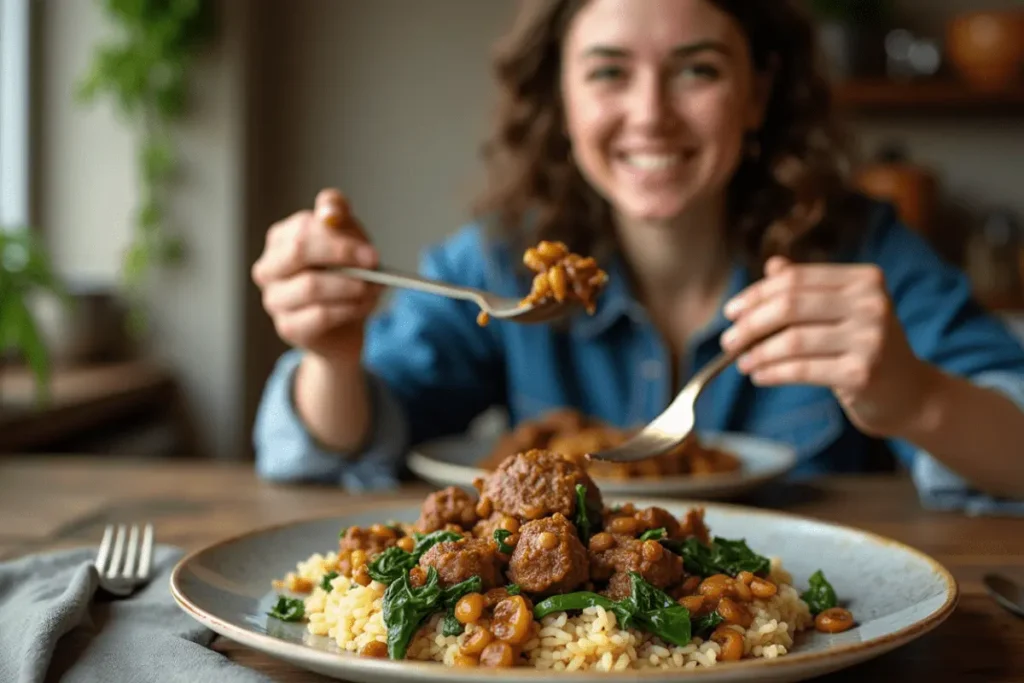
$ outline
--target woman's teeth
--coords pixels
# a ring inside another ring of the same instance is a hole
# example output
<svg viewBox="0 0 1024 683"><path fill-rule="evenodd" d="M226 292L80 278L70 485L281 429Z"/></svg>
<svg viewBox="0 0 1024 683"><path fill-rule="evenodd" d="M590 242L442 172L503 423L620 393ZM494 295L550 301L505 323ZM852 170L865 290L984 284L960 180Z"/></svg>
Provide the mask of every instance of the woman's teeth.
<svg viewBox="0 0 1024 683"><path fill-rule="evenodd" d="M681 158L680 154L631 154L625 156L626 163L638 169L653 171L668 169L676 165L680 162Z"/></svg>

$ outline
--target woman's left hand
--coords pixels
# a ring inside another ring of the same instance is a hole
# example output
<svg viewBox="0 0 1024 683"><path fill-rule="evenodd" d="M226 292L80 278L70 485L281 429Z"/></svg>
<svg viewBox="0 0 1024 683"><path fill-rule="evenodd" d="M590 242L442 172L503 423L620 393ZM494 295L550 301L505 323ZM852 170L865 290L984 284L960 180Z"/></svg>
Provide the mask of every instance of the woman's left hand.
<svg viewBox="0 0 1024 683"><path fill-rule="evenodd" d="M926 403L935 369L915 356L907 341L886 290L882 271L874 265L796 265L776 256L766 263L764 279L754 283L727 303L724 314L735 324L722 335L722 347L729 351L753 345L738 359L738 368L757 385L809 384L830 387L851 420L861 431L874 436L894 437L912 430Z"/></svg>

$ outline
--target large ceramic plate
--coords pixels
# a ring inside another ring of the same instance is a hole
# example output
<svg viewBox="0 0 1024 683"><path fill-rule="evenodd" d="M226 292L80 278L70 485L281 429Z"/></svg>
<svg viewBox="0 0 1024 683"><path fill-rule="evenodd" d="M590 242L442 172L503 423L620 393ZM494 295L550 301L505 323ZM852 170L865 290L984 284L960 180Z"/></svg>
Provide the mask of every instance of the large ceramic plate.
<svg viewBox="0 0 1024 683"><path fill-rule="evenodd" d="M796 455L792 448L782 443L731 433L700 433L702 443L730 452L739 458L742 464L738 471L698 476L670 476L636 479L594 479L605 495L641 496L666 496L711 499L725 499L734 497L764 484L785 474L796 465ZM476 465L491 452L497 440L458 437L431 442L419 447L410 454L408 465L413 473L431 483L442 487L451 485L470 487L474 479L486 474Z"/></svg>
<svg viewBox="0 0 1024 683"><path fill-rule="evenodd" d="M780 557L800 589L815 570L821 567L860 624L855 628L834 636L806 632L800 635L791 653L773 660L753 659L685 672L665 670L634 671L617 674L582 672L569 674L523 668L487 672L487 678L504 683L548 681L554 675L585 683L627 679L665 683L691 677L710 682L797 681L841 669L899 647L938 626L955 608L958 587L947 570L922 553L893 541L853 529L783 514L729 505L708 504L706 520L713 534L735 538L744 537L755 551ZM270 584L313 553L336 549L338 528L353 525L365 526L384 520L414 521L419 508L393 505L366 509L357 514L302 522L253 532L215 544L183 558L171 574L171 591L182 608L212 630L235 641L313 671L356 683L407 681L438 683L480 680L481 670L447 668L439 664L373 659L339 652L331 639L309 635L304 625L280 622L265 615L275 598ZM679 516L691 506L679 501L635 500L639 505L660 505Z"/></svg>

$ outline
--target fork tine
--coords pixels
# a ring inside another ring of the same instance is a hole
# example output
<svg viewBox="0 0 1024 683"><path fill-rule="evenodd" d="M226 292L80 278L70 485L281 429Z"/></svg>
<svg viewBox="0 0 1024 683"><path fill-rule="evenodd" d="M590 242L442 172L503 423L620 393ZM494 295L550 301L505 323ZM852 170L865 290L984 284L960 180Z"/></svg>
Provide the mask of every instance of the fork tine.
<svg viewBox="0 0 1024 683"><path fill-rule="evenodd" d="M117 574L122 562L126 529L125 525L118 525L111 561L107 573L107 578L113 579L117 577Z"/></svg>
<svg viewBox="0 0 1024 683"><path fill-rule="evenodd" d="M137 576L140 580L148 578L153 554L153 539L154 533L152 524L146 524L144 531Z"/></svg>
<svg viewBox="0 0 1024 683"><path fill-rule="evenodd" d="M112 544L114 532L114 525L107 525L105 529L94 565L101 576L104 572L110 552Z"/></svg>
<svg viewBox="0 0 1024 683"><path fill-rule="evenodd" d="M139 529L138 525L132 525L129 534L124 566L121 575L127 579L133 578L135 567L138 557L138 553Z"/></svg>

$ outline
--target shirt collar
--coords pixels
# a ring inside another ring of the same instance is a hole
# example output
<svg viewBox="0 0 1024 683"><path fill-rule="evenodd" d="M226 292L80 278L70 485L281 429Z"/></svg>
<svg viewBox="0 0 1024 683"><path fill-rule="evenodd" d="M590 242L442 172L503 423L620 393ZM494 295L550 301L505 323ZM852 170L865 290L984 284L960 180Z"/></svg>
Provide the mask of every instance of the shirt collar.
<svg viewBox="0 0 1024 683"><path fill-rule="evenodd" d="M582 313L573 325L575 333L586 339L593 339L607 332L623 318L628 318L639 324L650 323L647 314L632 290L626 275L626 268L619 255L615 254L606 267L609 279L604 292L600 295L597 308L593 316ZM706 326L695 334L693 341L699 343L713 335L717 335L724 331L731 323L724 315L723 306L729 299L738 294L752 282L749 270L737 262L731 270L726 292L719 303L715 318Z"/></svg>

